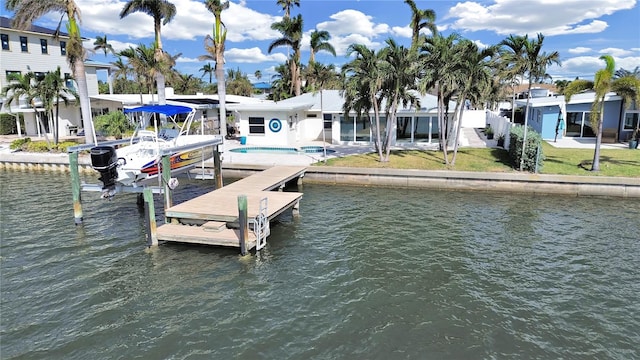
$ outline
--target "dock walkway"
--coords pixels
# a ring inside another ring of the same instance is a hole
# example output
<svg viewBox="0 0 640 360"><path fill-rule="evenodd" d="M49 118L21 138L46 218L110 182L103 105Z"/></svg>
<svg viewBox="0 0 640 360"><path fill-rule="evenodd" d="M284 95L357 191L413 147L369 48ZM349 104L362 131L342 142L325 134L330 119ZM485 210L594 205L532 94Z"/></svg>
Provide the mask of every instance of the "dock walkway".
<svg viewBox="0 0 640 360"><path fill-rule="evenodd" d="M158 240L212 245L230 247L240 247L240 237L238 203L238 195L247 195L247 217L251 219L256 218L260 213L260 204L263 199L267 199L266 217L269 222L283 212L289 209L297 210L302 193L294 192L271 191L276 189L281 190L290 181L301 178L304 174L306 167L291 166L276 166L255 174L213 191L169 208L165 209L165 215L168 220L166 224L159 226L157 230L157 236ZM249 237L246 241L246 247L248 251L256 246L256 235L249 230Z"/></svg>

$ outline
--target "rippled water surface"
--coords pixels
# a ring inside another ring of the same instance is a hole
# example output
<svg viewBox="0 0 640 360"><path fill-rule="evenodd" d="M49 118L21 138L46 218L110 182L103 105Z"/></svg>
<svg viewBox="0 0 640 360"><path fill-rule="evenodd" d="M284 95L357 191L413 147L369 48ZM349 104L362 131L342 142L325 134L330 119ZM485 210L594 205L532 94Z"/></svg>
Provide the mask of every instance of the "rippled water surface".
<svg viewBox="0 0 640 360"><path fill-rule="evenodd" d="M1 280L0 351L1 359L101 359L105 358L186 359L287 359L560 358L640 358L640 203L631 200L545 196L536 197L481 193L304 185L299 219L285 213L273 224L267 247L259 254L241 258L234 250L170 244L147 250L143 217L132 195L120 195L110 202L100 201L97 194L83 193L85 225L74 227L69 179L67 174L0 171ZM206 191L207 183L183 180L179 199Z"/></svg>

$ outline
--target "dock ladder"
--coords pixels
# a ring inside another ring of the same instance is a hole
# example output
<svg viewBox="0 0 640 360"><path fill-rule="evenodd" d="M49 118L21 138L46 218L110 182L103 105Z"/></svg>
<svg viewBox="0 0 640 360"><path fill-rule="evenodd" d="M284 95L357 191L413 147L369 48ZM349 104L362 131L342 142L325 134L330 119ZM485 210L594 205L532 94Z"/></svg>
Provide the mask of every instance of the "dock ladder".
<svg viewBox="0 0 640 360"><path fill-rule="evenodd" d="M270 232L269 225L269 221L267 215L268 198L262 198L260 201L259 213L255 218L251 220L253 224L253 230L256 236L256 251L261 250L266 244L266 239Z"/></svg>

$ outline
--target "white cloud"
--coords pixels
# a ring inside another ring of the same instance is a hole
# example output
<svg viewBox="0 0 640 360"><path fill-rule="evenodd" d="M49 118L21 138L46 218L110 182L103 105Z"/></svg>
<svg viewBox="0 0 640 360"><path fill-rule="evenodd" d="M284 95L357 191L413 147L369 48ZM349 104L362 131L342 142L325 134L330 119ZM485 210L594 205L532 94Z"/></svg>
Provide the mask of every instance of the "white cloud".
<svg viewBox="0 0 640 360"><path fill-rule="evenodd" d="M571 79L577 77L591 79L597 71L605 67L604 61L597 56L578 56L564 60L563 60L561 68L554 66L548 68L548 73L554 76L554 80L558 79L552 74L562 74L562 76ZM631 56L625 57L619 57L614 55L615 65L616 70L623 68L629 70L633 69L640 64L640 57L635 57Z"/></svg>
<svg viewBox="0 0 640 360"><path fill-rule="evenodd" d="M268 61L281 63L285 62L287 58L284 54L278 53L268 54L270 55L263 54L261 49L257 47L246 49L240 49L236 48L225 50L225 60L229 62L236 63L259 63Z"/></svg>
<svg viewBox="0 0 640 360"><path fill-rule="evenodd" d="M83 27L91 32L115 35L125 35L132 39L150 39L154 37L153 21L152 16L139 12L133 13L120 20L119 14L126 2L117 0L78 0L78 4L82 10ZM266 40L278 38L280 34L270 28L272 23L282 18L260 13L241 5L231 2L229 9L222 12L222 19L227 27L227 42L238 42L246 40ZM214 20L214 15L207 10L202 2L191 0L171 0L177 9L176 16L167 24L162 26L162 38L169 40L194 40L211 33Z"/></svg>
<svg viewBox="0 0 640 360"><path fill-rule="evenodd" d="M637 0L565 0L561 1L539 0L495 0L491 5L473 1L458 3L450 9L444 19L452 19L450 28L462 31L472 31L489 30L501 35L516 34L533 34L541 32L548 36L586 33L598 33L604 31L608 26L607 22L597 19L621 10L633 9Z"/></svg>
<svg viewBox="0 0 640 360"><path fill-rule="evenodd" d="M196 58L192 58L180 56L176 61L178 63L198 63L203 62Z"/></svg>
<svg viewBox="0 0 640 360"><path fill-rule="evenodd" d="M583 47L578 47L574 48L568 49L568 52L572 54L581 54L591 52L592 50L591 48Z"/></svg>
<svg viewBox="0 0 640 360"><path fill-rule="evenodd" d="M606 49L602 49L598 52L601 54L608 54L615 57L620 57L627 56L633 54L633 51L617 48L604 48Z"/></svg>

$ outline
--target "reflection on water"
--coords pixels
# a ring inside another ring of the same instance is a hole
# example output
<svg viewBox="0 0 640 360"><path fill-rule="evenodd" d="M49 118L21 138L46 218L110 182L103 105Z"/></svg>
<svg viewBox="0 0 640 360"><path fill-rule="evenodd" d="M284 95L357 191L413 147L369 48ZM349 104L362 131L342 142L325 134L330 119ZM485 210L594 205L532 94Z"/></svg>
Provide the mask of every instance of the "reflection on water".
<svg viewBox="0 0 640 360"><path fill-rule="evenodd" d="M267 246L260 254L241 258L235 250L173 244L145 250L144 219L132 195L117 196L112 202L100 201L97 194L83 193L85 225L74 227L69 180L65 174L0 172L1 296L0 326L2 358L375 358L639 358L637 345L640 341L640 269L638 202L616 199L516 196L482 193L341 187L305 186L299 219L284 213L274 225ZM177 201L208 190L205 182L183 180Z"/></svg>

